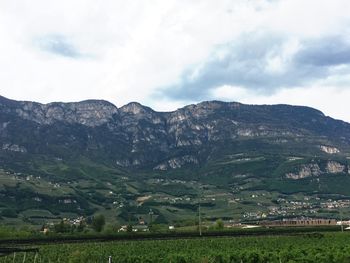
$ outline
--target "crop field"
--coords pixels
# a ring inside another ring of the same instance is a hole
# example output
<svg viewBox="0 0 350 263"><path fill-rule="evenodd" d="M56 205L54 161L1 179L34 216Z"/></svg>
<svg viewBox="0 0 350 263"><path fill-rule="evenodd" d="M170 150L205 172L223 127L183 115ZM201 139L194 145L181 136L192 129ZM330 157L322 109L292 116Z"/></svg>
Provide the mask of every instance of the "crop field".
<svg viewBox="0 0 350 263"><path fill-rule="evenodd" d="M350 233L331 233L308 233L285 236L234 237L211 237L187 239L161 240L147 240L100 242L94 242L51 244L39 245L40 253L17 253L0 258L0 262L33 262L37 263L60 262L108 262L108 257L112 256L112 262L128 262L132 263L139 262L171 262L175 263L196 262L219 262L256 263L260 262L283 263L302 262L333 263L350 263Z"/></svg>

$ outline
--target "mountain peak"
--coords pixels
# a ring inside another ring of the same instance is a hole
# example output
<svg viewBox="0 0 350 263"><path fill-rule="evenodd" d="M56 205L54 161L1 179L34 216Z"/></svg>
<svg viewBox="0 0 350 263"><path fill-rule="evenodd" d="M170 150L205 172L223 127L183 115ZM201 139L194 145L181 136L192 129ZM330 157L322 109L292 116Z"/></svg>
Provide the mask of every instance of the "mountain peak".
<svg viewBox="0 0 350 263"><path fill-rule="evenodd" d="M120 111L124 113L130 113L135 115L148 113L149 112L154 112L153 109L152 109L137 102L131 102L125 105L120 108Z"/></svg>
<svg viewBox="0 0 350 263"><path fill-rule="evenodd" d="M108 101L100 100L87 100L79 102L70 102L66 103L62 102L55 102L44 104L28 101L17 101L8 99L4 97L0 97L0 104L5 108L7 112L11 112L16 115L24 119L47 125L56 122L76 123L92 127L101 125L109 121L118 111L117 107Z"/></svg>
<svg viewBox="0 0 350 263"><path fill-rule="evenodd" d="M112 119L113 115L118 113L118 108L110 102L103 100L87 100L79 102L74 102L66 103L56 102L43 105L42 109L45 113L45 116L49 122L56 121L63 121L73 123L77 123L92 127L101 125L107 122Z"/></svg>

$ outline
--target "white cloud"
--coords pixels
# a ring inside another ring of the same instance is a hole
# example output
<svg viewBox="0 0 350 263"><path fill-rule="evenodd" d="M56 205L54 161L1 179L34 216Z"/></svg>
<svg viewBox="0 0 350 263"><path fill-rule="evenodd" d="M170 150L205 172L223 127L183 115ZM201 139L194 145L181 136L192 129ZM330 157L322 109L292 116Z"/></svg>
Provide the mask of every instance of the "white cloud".
<svg viewBox="0 0 350 263"><path fill-rule="evenodd" d="M229 101L237 101L249 104L288 104L302 106L306 105L321 110L325 115L350 122L348 102L350 95L350 89L342 89L332 86L315 85L307 88L303 87L298 87L291 89L282 89L273 94L267 95L257 93L253 90L249 90L239 87L235 87L225 86L219 87L213 91L213 97L220 100Z"/></svg>
<svg viewBox="0 0 350 263"><path fill-rule="evenodd" d="M275 7L267 12L266 15L265 25L277 31L284 32L289 35L308 38L315 37L321 37L326 34L334 34L345 33L344 29L348 30L344 25L348 24L350 19L349 14L350 2L346 0L283 0L276 2Z"/></svg>
<svg viewBox="0 0 350 263"><path fill-rule="evenodd" d="M145 101L158 87L167 85L175 80L188 65L197 63L206 58L214 46L228 41L253 24L241 23L243 17L252 17L257 12L245 1L218 1L163 1L159 0L126 2L122 1L104 1L100 3L91 0L85 1L47 1L43 0L25 1L15 1L5 0L0 3L0 39L6 39L1 45L0 71L5 73L0 76L1 94L17 99L28 99L46 102L54 100L68 101L89 98L105 98L119 105L132 100ZM52 35L60 35L75 47L79 53L87 55L90 59L76 61L67 57L60 57L59 53L45 54L33 45L33 40Z"/></svg>
<svg viewBox="0 0 350 263"><path fill-rule="evenodd" d="M288 66L290 63L291 58L298 52L300 48L300 44L298 40L294 38L290 38L292 39L287 39L287 40L282 46L280 52L271 52L268 54L266 68L267 73L271 73L273 74L275 73L280 74L285 72L288 70Z"/></svg>
<svg viewBox="0 0 350 263"><path fill-rule="evenodd" d="M251 92L252 93L254 93L242 87L236 86L222 85L224 86L217 87L216 89L212 90L212 94L213 98L220 100L227 101L236 101L238 102L246 99L252 96Z"/></svg>
<svg viewBox="0 0 350 263"><path fill-rule="evenodd" d="M275 73L287 72L289 60L300 47L300 40L326 36L330 34L345 35L349 34L350 15L349 17L350 4L349 0L282 0L278 1L258 0L218 0L197 0L193 1L177 0L124 1L120 0L107 0L100 2L93 0L62 0L58 1L36 0L2 0L0 4L0 94L10 98L45 102L56 101L74 101L92 98L109 100L119 106L131 101L138 101L160 110L171 110L186 103L198 101L194 98L176 100L167 98L160 99L152 96L160 89L178 83L184 71L203 65L213 54L220 57L220 52L215 52L217 48L236 41L244 34L249 35L270 32L277 35L283 35L287 40L280 53L271 52L267 58L266 70ZM296 100L293 96L297 90L307 92L311 89L300 88L280 91L272 96L258 96L259 102L264 103L282 100L286 103L303 102L307 105L315 105L329 113L350 120L350 115L345 113L341 105L324 101L324 105L308 100ZM256 95L254 91L247 92L243 87L230 88L228 84L212 93L213 98L225 97L240 98L246 102L254 101ZM348 82L345 71L341 80L334 76L327 76L327 80L333 84L334 89L319 89L317 96L328 97L331 92L335 92L338 85L342 87L343 96L347 94ZM42 39L52 36L59 36L58 43L45 44L38 45L37 39ZM196 78L195 69L192 76Z"/></svg>

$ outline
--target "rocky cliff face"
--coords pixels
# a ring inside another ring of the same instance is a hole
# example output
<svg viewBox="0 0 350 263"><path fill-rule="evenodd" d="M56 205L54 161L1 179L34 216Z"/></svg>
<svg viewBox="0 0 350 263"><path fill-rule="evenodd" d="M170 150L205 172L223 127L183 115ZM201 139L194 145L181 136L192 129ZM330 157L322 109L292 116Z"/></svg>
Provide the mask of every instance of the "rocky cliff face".
<svg viewBox="0 0 350 263"><path fill-rule="evenodd" d="M317 177L321 174L321 170L318 164L308 164L306 165L302 165L297 173L290 173L286 174L286 178L296 180L305 178L310 177Z"/></svg>
<svg viewBox="0 0 350 263"><path fill-rule="evenodd" d="M295 180L302 179L310 177L318 177L322 175L330 175L341 174L345 174L349 173L348 169L345 164L343 164L337 161L327 161L324 166L324 168L321 168L319 164L315 163L304 164L297 168L297 172L289 173L286 174L286 178Z"/></svg>
<svg viewBox="0 0 350 263"><path fill-rule="evenodd" d="M173 112L157 112L138 103L133 102L119 108L106 101L91 100L74 103L55 103L43 104L32 102L15 101L0 97L0 137L2 150L28 154L50 154L64 158L69 158L68 150L84 156L100 156L120 167L146 167L157 170L177 169L189 165L199 165L213 158L217 158L226 151L236 151L240 146L244 150L254 151L268 147L272 149L300 149L307 143L317 153L333 155L342 154L350 147L350 124L334 120L311 108L282 105L266 106L246 105L234 102L226 103L217 101L203 102L196 105L190 105ZM289 175L290 178L300 178L315 175L318 171L317 167L303 167L299 173ZM342 168L331 163L328 168L329 172L336 171Z"/></svg>
<svg viewBox="0 0 350 263"><path fill-rule="evenodd" d="M57 103L41 104L33 102L21 102L8 104L2 105L2 108L5 112L14 114L23 119L35 122L42 125L49 125L58 122L66 122L72 124L76 123L92 127L99 126L107 122L112 120L114 114L118 114L118 109L112 104L105 101L90 100L77 103Z"/></svg>

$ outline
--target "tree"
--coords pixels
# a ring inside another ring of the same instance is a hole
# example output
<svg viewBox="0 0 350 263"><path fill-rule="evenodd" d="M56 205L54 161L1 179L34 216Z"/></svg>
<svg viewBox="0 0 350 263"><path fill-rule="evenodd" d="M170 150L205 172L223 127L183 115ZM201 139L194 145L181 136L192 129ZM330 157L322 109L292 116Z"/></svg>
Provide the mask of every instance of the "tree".
<svg viewBox="0 0 350 263"><path fill-rule="evenodd" d="M77 232L83 232L86 226L85 222L81 221L77 227L77 229L76 227Z"/></svg>
<svg viewBox="0 0 350 263"><path fill-rule="evenodd" d="M70 226L70 225L66 223L62 220L60 222L54 225L54 231L57 233L65 233L70 232L71 227Z"/></svg>
<svg viewBox="0 0 350 263"><path fill-rule="evenodd" d="M92 220L92 228L97 232L101 232L103 230L105 223L105 217L102 215L96 215L98 216L94 216Z"/></svg>
<svg viewBox="0 0 350 263"><path fill-rule="evenodd" d="M216 227L215 225L216 229L221 230L224 228L224 224L222 220L220 219L219 218L216 222Z"/></svg>
<svg viewBox="0 0 350 263"><path fill-rule="evenodd" d="M127 232L131 233L129 232L132 232L132 228L133 229L131 224L128 224L127 226L127 230L126 228Z"/></svg>

